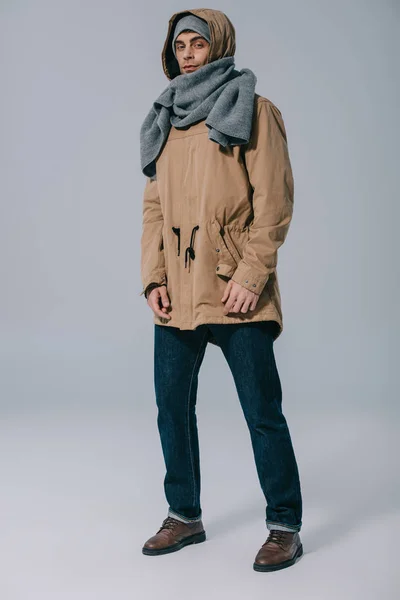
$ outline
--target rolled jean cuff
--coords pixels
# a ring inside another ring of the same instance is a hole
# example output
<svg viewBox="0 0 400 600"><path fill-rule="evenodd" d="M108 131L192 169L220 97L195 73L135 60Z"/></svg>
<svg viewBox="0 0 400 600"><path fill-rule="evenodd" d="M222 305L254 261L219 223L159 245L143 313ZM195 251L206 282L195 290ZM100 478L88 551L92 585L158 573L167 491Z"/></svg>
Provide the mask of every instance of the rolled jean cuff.
<svg viewBox="0 0 400 600"><path fill-rule="evenodd" d="M168 516L172 517L176 519L185 523L193 523L201 520L202 516L202 515L201 511L200 513L197 517L193 518L186 517L176 512L171 509L168 509Z"/></svg>
<svg viewBox="0 0 400 600"><path fill-rule="evenodd" d="M266 524L268 529L271 530L275 529L283 531L295 532L299 532L301 528L301 525L297 526L292 526L281 523L269 521L266 520Z"/></svg>

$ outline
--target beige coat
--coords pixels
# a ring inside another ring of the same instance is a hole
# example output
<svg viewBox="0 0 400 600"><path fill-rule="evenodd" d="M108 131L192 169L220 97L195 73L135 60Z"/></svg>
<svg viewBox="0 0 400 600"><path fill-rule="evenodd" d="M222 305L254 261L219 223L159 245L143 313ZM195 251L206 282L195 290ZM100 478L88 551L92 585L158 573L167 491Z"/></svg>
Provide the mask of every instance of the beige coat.
<svg viewBox="0 0 400 600"><path fill-rule="evenodd" d="M294 186L284 123L280 111L268 98L255 94L251 140L247 145L223 147L208 139L208 128L203 120L183 131L172 126L165 144L156 161L157 180L146 179L143 197L143 224L141 242L141 261L142 295L150 283L166 284L170 301L169 320L154 315L154 323L189 330L206 323L225 324L272 320L277 322L276 338L283 330L281 299L277 275L277 251L284 241L292 218ZM221 57L221 44L232 53L235 49L234 27L222 12L208 9L177 12L171 17L162 56L164 71L169 79L176 75L170 40L174 19L183 13L191 12L207 20L211 34L210 59ZM223 314L224 304L220 301L229 278L260 296L255 311Z"/></svg>

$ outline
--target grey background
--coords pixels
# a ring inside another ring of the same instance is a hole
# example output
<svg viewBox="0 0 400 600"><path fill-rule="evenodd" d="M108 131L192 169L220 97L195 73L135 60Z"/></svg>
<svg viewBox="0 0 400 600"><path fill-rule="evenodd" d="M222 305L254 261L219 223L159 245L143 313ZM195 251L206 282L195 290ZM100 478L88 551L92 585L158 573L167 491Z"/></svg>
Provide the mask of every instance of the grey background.
<svg viewBox="0 0 400 600"><path fill-rule="evenodd" d="M258 77L256 92L271 99L281 110L286 126L295 181L295 210L288 236L278 255L285 331L274 346L284 394L284 412L289 425L301 475L304 507L302 538L305 555L294 567L272 574L252 572L253 558L266 537L264 507L251 452L250 440L228 367L219 349L209 345L199 376L198 413L202 468L202 504L208 542L164 557L143 557L140 546L157 530L166 514L162 483L164 468L157 430L153 383L153 316L140 291L141 204L144 181L139 165L139 128L154 98L168 85L159 60L171 14L191 7L174 2L30 1L1 2L1 115L0 324L1 332L0 435L1 595L4 600L32 598L83 599L186 597L189 585L191 598L259 597L278 592L280 598L328 599L395 598L399 587L396 563L399 527L398 438L399 273L398 222L399 6L397 2L341 1L218 2L211 5L230 16L237 33L236 68L251 67Z"/></svg>

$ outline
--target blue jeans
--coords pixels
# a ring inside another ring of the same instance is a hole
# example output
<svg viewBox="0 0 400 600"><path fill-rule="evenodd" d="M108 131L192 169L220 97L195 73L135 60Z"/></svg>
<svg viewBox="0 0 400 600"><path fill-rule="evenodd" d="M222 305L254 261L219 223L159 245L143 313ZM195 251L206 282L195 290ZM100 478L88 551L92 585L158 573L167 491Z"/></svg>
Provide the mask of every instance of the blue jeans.
<svg viewBox="0 0 400 600"><path fill-rule="evenodd" d="M166 469L164 484L165 495L169 505L168 514L185 522L192 522L201 518L199 446L196 413L196 405L199 369L202 363L209 338L212 334L220 347L230 368L250 435L258 477L266 502L266 524L268 529L280 529L288 531L301 531L302 501L298 469L287 423L282 411L282 391L273 350L275 321L265 321L233 324L202 324L194 330L181 330L173 326L154 325L154 381L158 413L157 422Z"/></svg>

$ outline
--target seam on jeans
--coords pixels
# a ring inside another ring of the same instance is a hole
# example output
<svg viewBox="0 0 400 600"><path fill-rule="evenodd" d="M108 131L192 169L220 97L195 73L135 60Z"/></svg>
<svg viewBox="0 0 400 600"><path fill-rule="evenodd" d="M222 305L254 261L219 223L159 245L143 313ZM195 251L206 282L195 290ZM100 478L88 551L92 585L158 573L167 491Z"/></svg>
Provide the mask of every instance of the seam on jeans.
<svg viewBox="0 0 400 600"><path fill-rule="evenodd" d="M169 508L168 513L168 515L179 517L183 522L189 523L196 522L200 521L202 517L201 513L201 511L199 516L194 518L190 518L186 517L175 511Z"/></svg>
<svg viewBox="0 0 400 600"><path fill-rule="evenodd" d="M196 486L195 479L193 458L191 445L191 441L189 421L189 409L191 393L193 379L197 364L199 358L203 347L203 343L206 339L208 334L208 330L206 327L206 331L201 341L197 355L194 364L190 380L187 402L186 412L187 432L187 438L188 442L191 465L192 472L193 490L193 506L196 496Z"/></svg>
<svg viewBox="0 0 400 600"><path fill-rule="evenodd" d="M285 527L290 528L297 531L301 526L301 522L298 526L280 522L276 522L266 519L266 524L277 525L279 525Z"/></svg>

